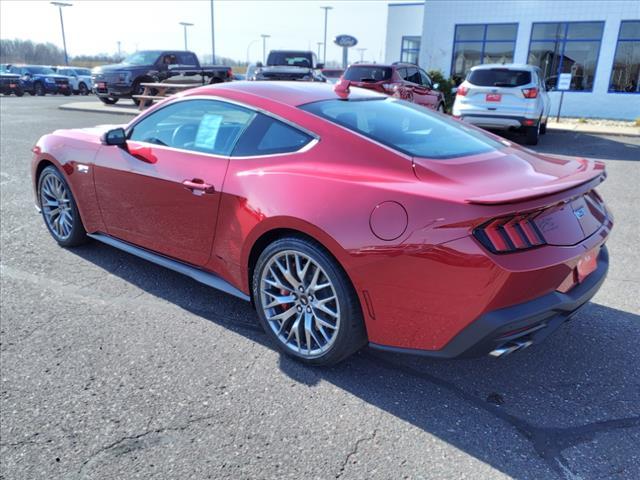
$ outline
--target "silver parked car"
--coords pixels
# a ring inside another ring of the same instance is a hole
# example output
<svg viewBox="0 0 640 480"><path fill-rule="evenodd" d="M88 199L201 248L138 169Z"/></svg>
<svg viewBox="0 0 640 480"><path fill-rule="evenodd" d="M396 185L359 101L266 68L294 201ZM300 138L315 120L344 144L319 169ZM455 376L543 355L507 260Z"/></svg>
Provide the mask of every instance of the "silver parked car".
<svg viewBox="0 0 640 480"><path fill-rule="evenodd" d="M545 133L550 109L550 100L545 87L541 71L538 67L521 64L486 64L472 67L463 83L458 86L452 112L453 116L478 126L489 129L504 129L525 131L527 144L532 145L537 144L539 136Z"/></svg>
<svg viewBox="0 0 640 480"><path fill-rule="evenodd" d="M53 68L59 74L69 77L69 83L72 89L73 93L77 94L86 95L91 92L92 87L91 70L87 68L60 66Z"/></svg>

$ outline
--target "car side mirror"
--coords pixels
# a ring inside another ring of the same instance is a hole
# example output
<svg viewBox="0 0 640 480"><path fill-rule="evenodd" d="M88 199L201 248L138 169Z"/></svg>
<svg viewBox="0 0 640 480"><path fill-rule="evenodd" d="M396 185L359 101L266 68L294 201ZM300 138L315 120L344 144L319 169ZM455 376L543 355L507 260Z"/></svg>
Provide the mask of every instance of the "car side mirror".
<svg viewBox="0 0 640 480"><path fill-rule="evenodd" d="M434 90L438 90L440 86L439 83L434 83L432 87Z"/></svg>
<svg viewBox="0 0 640 480"><path fill-rule="evenodd" d="M126 143L127 139L125 130L122 128L117 128L108 131L103 134L101 140L104 145L113 145L121 147L126 147Z"/></svg>
<svg viewBox="0 0 640 480"><path fill-rule="evenodd" d="M317 63L316 65L316 69L323 69L324 67L324 63Z"/></svg>
<svg viewBox="0 0 640 480"><path fill-rule="evenodd" d="M257 62L256 65L257 68L262 68L263 66L262 62Z"/></svg>

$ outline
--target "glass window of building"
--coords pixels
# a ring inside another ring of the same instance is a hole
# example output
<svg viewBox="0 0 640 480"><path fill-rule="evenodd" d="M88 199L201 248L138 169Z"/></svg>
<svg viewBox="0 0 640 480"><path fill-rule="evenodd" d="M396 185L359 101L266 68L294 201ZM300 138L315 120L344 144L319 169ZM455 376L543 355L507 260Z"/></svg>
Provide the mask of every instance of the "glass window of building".
<svg viewBox="0 0 640 480"><path fill-rule="evenodd" d="M528 59L529 64L539 66L542 71L546 89L555 89L560 73L572 73L570 91L592 91L604 25L604 22L555 22L553 23L533 23Z"/></svg>
<svg viewBox="0 0 640 480"><path fill-rule="evenodd" d="M611 74L609 88L609 92L634 93L640 93L640 20L621 22L620 30L614 59Z"/></svg>
<svg viewBox="0 0 640 480"><path fill-rule="evenodd" d="M451 74L458 84L464 79L470 68L476 65L487 63L497 63L501 64L513 62L514 51L517 34L517 24L490 24L468 25L456 25L455 30Z"/></svg>
<svg viewBox="0 0 640 480"><path fill-rule="evenodd" d="M421 37L417 36L402 36L402 44L400 61L407 63L418 64L418 59L420 47Z"/></svg>

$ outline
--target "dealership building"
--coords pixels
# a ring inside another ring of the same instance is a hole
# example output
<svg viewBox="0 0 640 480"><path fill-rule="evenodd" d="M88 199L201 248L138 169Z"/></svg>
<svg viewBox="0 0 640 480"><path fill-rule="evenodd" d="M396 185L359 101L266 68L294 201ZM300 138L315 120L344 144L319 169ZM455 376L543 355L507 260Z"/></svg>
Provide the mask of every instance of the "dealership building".
<svg viewBox="0 0 640 480"><path fill-rule="evenodd" d="M389 3L388 10L385 57L386 64L398 61L416 63L427 70L438 70L460 82L472 66L485 63L527 63L541 67L548 88L554 87L561 73L572 73L570 89L563 94L562 116L631 119L640 118L640 0L530 0L510 1L488 0L426 0L422 2ZM552 114L556 115L561 92L551 90Z"/></svg>

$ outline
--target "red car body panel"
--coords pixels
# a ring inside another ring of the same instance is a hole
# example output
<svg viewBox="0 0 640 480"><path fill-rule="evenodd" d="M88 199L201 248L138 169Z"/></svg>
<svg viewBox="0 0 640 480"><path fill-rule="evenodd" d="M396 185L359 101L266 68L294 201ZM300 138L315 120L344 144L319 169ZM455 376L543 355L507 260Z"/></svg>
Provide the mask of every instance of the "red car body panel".
<svg viewBox="0 0 640 480"><path fill-rule="evenodd" d="M151 147L139 158L117 147L101 145L100 134L108 128L57 131L39 140L32 164L34 179L45 160L57 165L66 175L87 232L102 232L214 273L249 296L251 252L263 236L280 229L301 232L318 241L334 256L349 277L360 300L370 343L437 352L484 313L526 302L555 291L572 279L581 258L603 245L613 225L609 213L588 212L584 220L562 212L585 202L581 199L605 178L603 164L585 160L542 156L505 142L505 149L487 154L447 160L414 159L296 107L301 104L336 97L331 89L323 85L256 82L196 88L148 109L143 116L182 98L215 97L235 101L286 119L318 136L302 153L230 158L130 142L130 147ZM490 253L473 235L474 228L493 218L542 210L551 231L562 229L557 243L507 254ZM406 226L394 240L383 240L373 231L398 230L398 217L387 213L404 209ZM196 194L184 186L183 181L202 181L213 186L210 193ZM371 215L386 201L401 204L376 216ZM354 89L350 95L368 97L372 94Z"/></svg>

